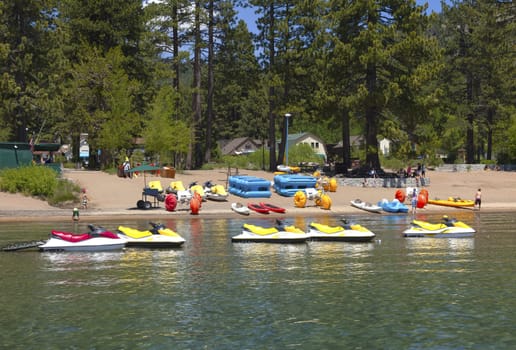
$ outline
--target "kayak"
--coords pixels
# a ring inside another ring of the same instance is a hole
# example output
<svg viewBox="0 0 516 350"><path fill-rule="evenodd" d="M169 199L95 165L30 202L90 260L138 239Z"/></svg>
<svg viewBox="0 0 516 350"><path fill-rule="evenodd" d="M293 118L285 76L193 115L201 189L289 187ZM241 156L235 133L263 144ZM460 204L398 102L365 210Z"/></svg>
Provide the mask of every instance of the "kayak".
<svg viewBox="0 0 516 350"><path fill-rule="evenodd" d="M352 206L369 212L377 213L381 213L382 209L382 207L370 203L364 202L359 199L356 199L350 202Z"/></svg>
<svg viewBox="0 0 516 350"><path fill-rule="evenodd" d="M247 207L252 210L259 213L263 214L267 214L269 213L269 209L266 209L268 208L262 206L261 204L257 203L248 203Z"/></svg>
<svg viewBox="0 0 516 350"><path fill-rule="evenodd" d="M458 197L450 197L447 199L429 199L427 204L442 205L440 206L459 207L473 207L474 205L474 201L472 200L465 200Z"/></svg>
<svg viewBox="0 0 516 350"><path fill-rule="evenodd" d="M88 233L77 234L69 232L54 230L52 230L50 237L46 242L38 247L40 251L102 251L122 249L126 244L126 240L112 232L104 230L95 230Z"/></svg>
<svg viewBox="0 0 516 350"><path fill-rule="evenodd" d="M261 202L260 201L259 205L267 209L271 212L280 213L285 213L286 211L286 209L272 204Z"/></svg>
<svg viewBox="0 0 516 350"><path fill-rule="evenodd" d="M232 242L244 242L267 243L302 243L306 242L308 235L302 230L294 226L286 226L281 224L274 227L266 227L245 223L242 227L242 233L232 237Z"/></svg>
<svg viewBox="0 0 516 350"><path fill-rule="evenodd" d="M231 209L237 213L239 214L246 215L250 215L250 209L246 206L239 202L235 202L231 204Z"/></svg>
<svg viewBox="0 0 516 350"><path fill-rule="evenodd" d="M167 248L180 247L185 241L185 239L172 230L164 226L165 225L150 223L153 226L151 230L140 230L125 226L118 226L118 236L126 240L128 248L129 247L158 248Z"/></svg>
<svg viewBox="0 0 516 350"><path fill-rule="evenodd" d="M413 220L410 227L402 233L406 237L424 237L447 238L457 238L472 237L476 231L471 227L465 223L453 218L448 218L447 216L443 216L443 221L440 223L431 223L419 220Z"/></svg>
<svg viewBox="0 0 516 350"><path fill-rule="evenodd" d="M358 224L352 223L345 223L344 226L331 226L313 222L309 224L308 239L314 241L334 241L357 242L370 242L376 235L366 228Z"/></svg>

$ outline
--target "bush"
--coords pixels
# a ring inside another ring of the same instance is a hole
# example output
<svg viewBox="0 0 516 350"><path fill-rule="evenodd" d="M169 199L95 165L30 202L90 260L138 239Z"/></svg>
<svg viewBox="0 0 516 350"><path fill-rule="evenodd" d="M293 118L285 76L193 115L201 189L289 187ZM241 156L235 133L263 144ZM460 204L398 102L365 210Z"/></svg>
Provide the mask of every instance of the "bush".
<svg viewBox="0 0 516 350"><path fill-rule="evenodd" d="M29 196L36 196L44 198L51 196L54 192L57 185L57 175L55 171L49 168L41 166L30 166L12 169L7 169L1 172L0 190L15 193L22 193Z"/></svg>
<svg viewBox="0 0 516 350"><path fill-rule="evenodd" d="M0 190L12 193L21 193L27 196L32 196L47 200L50 204L54 205L66 201L76 201L80 190L78 186L66 180L58 180L58 174L52 169L48 167L38 166L30 166L11 169L6 169L0 172Z"/></svg>
<svg viewBox="0 0 516 350"><path fill-rule="evenodd" d="M53 194L47 200L50 205L57 205L61 203L68 202L78 202L80 191L80 187L76 184L70 181L60 179L57 181L57 185Z"/></svg>

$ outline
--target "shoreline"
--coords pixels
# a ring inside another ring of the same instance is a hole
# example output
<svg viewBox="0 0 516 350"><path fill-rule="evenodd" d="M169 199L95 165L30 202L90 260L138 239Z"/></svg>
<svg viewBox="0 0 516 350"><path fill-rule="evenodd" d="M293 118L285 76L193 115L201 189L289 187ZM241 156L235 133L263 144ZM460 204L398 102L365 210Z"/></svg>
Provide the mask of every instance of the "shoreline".
<svg viewBox="0 0 516 350"><path fill-rule="evenodd" d="M281 214L277 213L263 214L252 212L248 216L235 213L231 209L223 210L201 210L196 216L186 211L180 211L168 212L163 208L159 208L147 210L138 210L128 209L124 211L107 211L93 210L81 212L80 222L91 222L95 220L104 221L110 221L128 219L134 220L155 219L166 220L183 219L210 219L214 218L227 219L262 219L277 218L310 216L311 217L357 215L387 216L400 215L412 216L412 212L404 213L390 213L386 212L378 213L372 213L349 206L347 207L340 207L326 210L315 207L299 208L287 209L286 213ZM51 211L52 212L32 210L13 213L0 212L0 223L25 222L53 222L72 221L72 213L66 209L58 209L59 212ZM503 203L490 203L490 205L479 210L467 207L461 208L450 207L431 205L416 211L415 216L435 214L436 215L452 215L466 212L478 214L485 213L505 213L516 212L516 206L508 206Z"/></svg>
<svg viewBox="0 0 516 350"><path fill-rule="evenodd" d="M122 178L99 171L65 169L62 176L88 191L88 209L80 209L80 204L70 204L64 208L51 207L47 202L19 194L0 192L0 223L8 222L71 221L73 207L77 206L80 210L81 221L130 219L161 219L209 218L213 217L251 219L262 218L312 216L377 215L400 215L391 213L373 214L350 206L350 200L360 199L365 202L376 203L384 198L392 200L399 188L350 186L339 184L336 192L327 192L332 202L331 208L327 210L316 207L314 202L309 201L304 209L295 207L293 197L284 197L272 191L270 198L242 198L231 194L226 202L204 201L198 215L190 215L189 204L181 204L172 212L165 211L164 203L158 203L159 208L145 210L136 208L136 202L142 198L142 188L151 181L160 181L163 188L167 188L171 182L182 181L186 188L192 182L203 184L208 181L218 184L227 185L227 173L221 169L209 170L194 170L176 174L175 178L165 178L149 174L133 178ZM459 215L466 212L478 213L507 212L516 212L516 172L491 171L447 172L428 171L427 176L430 180L430 184L424 187L429 193L429 198L447 198L451 196L472 200L478 189L482 188L482 209L445 207L431 204L417 210L416 215L436 214ZM262 214L251 212L250 216L244 216L231 210L231 202L239 202L245 205L252 202L267 202L287 209L285 214ZM259 177L272 182L275 174L264 171L243 170L240 174ZM405 201L406 205L410 208L410 203Z"/></svg>

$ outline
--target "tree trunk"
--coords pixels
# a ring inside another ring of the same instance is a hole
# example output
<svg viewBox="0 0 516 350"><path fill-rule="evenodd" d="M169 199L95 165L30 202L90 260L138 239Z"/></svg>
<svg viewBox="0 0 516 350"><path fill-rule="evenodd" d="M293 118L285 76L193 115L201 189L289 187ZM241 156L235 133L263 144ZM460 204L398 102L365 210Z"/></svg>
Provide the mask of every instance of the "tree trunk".
<svg viewBox="0 0 516 350"><path fill-rule="evenodd" d="M466 163L470 164L474 163L475 152L474 139L474 116L472 112L469 112L467 116L466 144ZM471 110L473 101L473 79L472 74L468 72L467 75L467 103Z"/></svg>
<svg viewBox="0 0 516 350"><path fill-rule="evenodd" d="M206 133L205 153L204 157L204 161L207 163L211 161L212 137L213 109L213 99L214 77L213 68L214 46L214 4L213 0L209 0L209 17L208 34L209 38L208 51L208 81L207 108Z"/></svg>
<svg viewBox="0 0 516 350"><path fill-rule="evenodd" d="M195 1L195 20L194 24L195 28L194 57L193 64L193 76L192 111L192 126L191 124L192 139L190 145L189 153L187 157L187 169L197 168L201 163L199 160L200 154L199 131L201 116L201 97L200 93L201 85L201 65L200 61L201 51L200 15L201 8L200 1Z"/></svg>
<svg viewBox="0 0 516 350"><path fill-rule="evenodd" d="M494 112L493 108L489 107L487 113L488 113L487 118L487 145L486 160L491 160L492 158L492 143L493 131L492 129L494 116Z"/></svg>
<svg viewBox="0 0 516 350"><path fill-rule="evenodd" d="M270 85L269 88L269 139L270 152L269 159L270 160L269 169L271 171L276 171L276 149L275 126L275 111L274 113L275 105L274 101L275 95L275 91L274 86ZM274 67L274 57L275 53L274 36L274 5L272 1L269 10L270 23L269 34L269 73L272 78Z"/></svg>
<svg viewBox="0 0 516 350"><path fill-rule="evenodd" d="M344 167L344 173L347 173L347 170L351 168L351 155L350 138L349 117L349 113L348 109L345 109L342 114L342 156Z"/></svg>
<svg viewBox="0 0 516 350"><path fill-rule="evenodd" d="M366 72L366 84L368 91L368 99L365 112L366 124L366 165L374 169L381 169L378 153L378 142L377 137L378 127L377 122L378 114L376 98L377 71L374 63L369 63Z"/></svg>

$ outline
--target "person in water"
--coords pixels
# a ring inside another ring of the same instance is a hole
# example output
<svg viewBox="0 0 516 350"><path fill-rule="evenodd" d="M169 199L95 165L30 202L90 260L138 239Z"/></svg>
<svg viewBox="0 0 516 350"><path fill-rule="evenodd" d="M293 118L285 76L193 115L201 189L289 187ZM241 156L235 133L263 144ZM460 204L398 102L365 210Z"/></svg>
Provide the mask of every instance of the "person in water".
<svg viewBox="0 0 516 350"><path fill-rule="evenodd" d="M80 219L79 209L77 208L73 208L72 219L74 221L79 221Z"/></svg>

